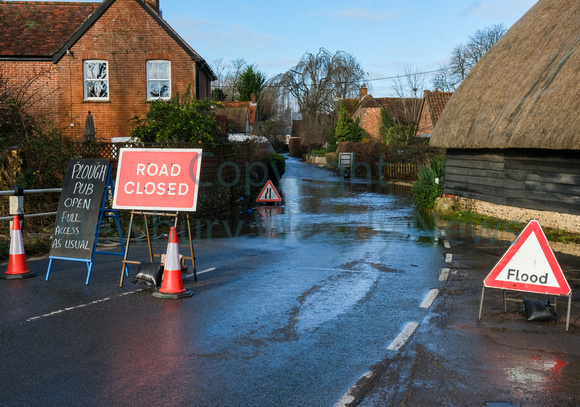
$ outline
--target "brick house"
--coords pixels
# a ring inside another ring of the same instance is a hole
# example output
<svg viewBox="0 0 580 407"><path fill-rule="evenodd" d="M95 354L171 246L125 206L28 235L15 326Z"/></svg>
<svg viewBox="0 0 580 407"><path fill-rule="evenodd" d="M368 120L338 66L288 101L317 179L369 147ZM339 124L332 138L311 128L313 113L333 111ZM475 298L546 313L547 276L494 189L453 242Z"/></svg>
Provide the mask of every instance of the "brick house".
<svg viewBox="0 0 580 407"><path fill-rule="evenodd" d="M416 133L416 137L423 140L430 139L433 130L447 103L453 92L442 92L437 89L432 92L428 90L424 90L424 96L420 112L419 121Z"/></svg>
<svg viewBox="0 0 580 407"><path fill-rule="evenodd" d="M236 101L222 102L222 104L224 111L219 113L227 116L227 133L242 133L251 134L257 118L257 107L256 96L252 93L250 101Z"/></svg>
<svg viewBox="0 0 580 407"><path fill-rule="evenodd" d="M101 3L9 1L0 3L0 76L10 81L24 82L37 77L28 91L36 100L35 108L47 115L64 134L75 139L82 139L86 117L90 110L94 119L97 140L109 141L112 137L125 137L129 135L132 117L147 113L151 100L166 99L184 94L190 89L193 97L204 98L211 96L211 83L216 77L206 62L161 18L158 0L105 0Z"/></svg>
<svg viewBox="0 0 580 407"><path fill-rule="evenodd" d="M382 123L381 111L385 111L394 120L396 124L406 125L418 121L418 113L420 106L420 99L410 98L391 98L387 97L381 98L376 98L368 94L368 90L364 84L359 90L359 98L349 98L341 99L350 117L354 119L360 118L359 126L368 132L373 141L381 141L380 130Z"/></svg>

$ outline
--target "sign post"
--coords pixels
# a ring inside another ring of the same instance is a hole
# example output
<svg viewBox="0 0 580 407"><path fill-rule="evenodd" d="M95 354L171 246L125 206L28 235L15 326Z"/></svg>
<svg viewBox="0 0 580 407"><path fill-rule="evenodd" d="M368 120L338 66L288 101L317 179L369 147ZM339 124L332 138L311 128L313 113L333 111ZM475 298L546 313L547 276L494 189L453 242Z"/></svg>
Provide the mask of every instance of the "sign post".
<svg viewBox="0 0 580 407"><path fill-rule="evenodd" d="M485 288L494 288L504 290L504 311L505 309L505 290L528 292L549 295L568 297L568 308L566 328L568 331L571 305L571 289L540 225L537 220L531 220L484 280L483 285L478 320L481 320L482 311Z"/></svg>
<svg viewBox="0 0 580 407"><path fill-rule="evenodd" d="M115 193L113 200L113 209L131 209L131 216L124 256L123 267L127 264L140 264L140 262L127 260L133 219L135 214L142 214L147 225L147 215L175 216L175 226L177 226L177 216L180 211L187 211L187 220L191 257L183 257L192 261L194 280L197 281L195 262L190 226L189 213L196 210L198 196L202 149L155 149L129 148L120 150ZM146 225L147 239L149 248L150 260L154 261L148 227ZM120 287L122 286L125 273L121 273Z"/></svg>

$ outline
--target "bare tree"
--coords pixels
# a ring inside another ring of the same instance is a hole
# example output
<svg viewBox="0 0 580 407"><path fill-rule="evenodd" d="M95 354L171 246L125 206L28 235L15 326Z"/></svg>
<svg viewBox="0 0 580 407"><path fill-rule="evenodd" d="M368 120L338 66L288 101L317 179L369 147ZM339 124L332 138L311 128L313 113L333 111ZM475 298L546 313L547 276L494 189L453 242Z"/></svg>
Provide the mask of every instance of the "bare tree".
<svg viewBox="0 0 580 407"><path fill-rule="evenodd" d="M364 82L366 74L354 56L342 51L338 51L333 54L322 47L317 54L306 52L296 66L275 78L276 83L281 89L283 95L289 96L295 100L303 121L303 133L309 136L310 140L303 140L303 144L321 144L328 140L330 128L334 122L335 111L338 105L337 101L343 98L356 96L359 88Z"/></svg>
<svg viewBox="0 0 580 407"><path fill-rule="evenodd" d="M419 119L420 111L422 103L422 93L425 88L426 80L425 74L419 67L406 64L404 67L404 74L396 77L393 81L393 89L399 100L395 111L387 112L395 121L398 126L401 140L396 140L405 143L413 143L415 132Z"/></svg>
<svg viewBox="0 0 580 407"><path fill-rule="evenodd" d="M475 31L470 37L466 44L460 44L453 48L450 58L449 64L444 68L447 68L432 79L432 86L443 90L452 91L462 82L467 74L494 44L504 35L507 30L503 24L497 24Z"/></svg>
<svg viewBox="0 0 580 407"><path fill-rule="evenodd" d="M305 53L297 65L278 77L278 83L284 93L291 95L297 102L301 115L332 114L336 107L336 100L342 98L356 95L365 78L365 73L354 57L342 50L332 54L322 47L317 54Z"/></svg>
<svg viewBox="0 0 580 407"><path fill-rule="evenodd" d="M453 74L449 68L445 66L441 66L438 72L432 77L431 82L432 86L437 89L441 91L448 92L453 92L457 87L460 81L459 82L458 76Z"/></svg>
<svg viewBox="0 0 580 407"><path fill-rule="evenodd" d="M215 99L228 100L232 101L237 100L239 95L238 90L238 83L241 74L247 66L246 61L242 58L235 59L229 62L225 62L221 58L212 62L211 65L212 70L216 73L217 79L212 86L214 90L212 92Z"/></svg>

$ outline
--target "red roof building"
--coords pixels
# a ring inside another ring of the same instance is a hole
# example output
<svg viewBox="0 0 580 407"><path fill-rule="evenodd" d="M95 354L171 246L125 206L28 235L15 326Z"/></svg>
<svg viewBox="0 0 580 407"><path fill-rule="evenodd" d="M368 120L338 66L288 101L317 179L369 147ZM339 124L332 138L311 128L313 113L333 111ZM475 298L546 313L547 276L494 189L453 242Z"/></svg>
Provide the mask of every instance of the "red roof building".
<svg viewBox="0 0 580 407"><path fill-rule="evenodd" d="M421 138L430 138L436 124L453 92L442 92L437 90L432 92L428 90L424 91L423 103L422 103L419 121L416 133L416 137Z"/></svg>
<svg viewBox="0 0 580 407"><path fill-rule="evenodd" d="M152 100L166 99L189 92L197 98L211 97L211 82L217 78L204 59L179 36L160 15L159 2L155 0L105 0L101 3L8 1L0 4L0 77L15 84L29 83L29 92L35 100L35 109L53 121L64 134L82 140L85 120L90 110L94 119L97 139L109 141L112 137L127 137L131 129L131 119L146 113Z"/></svg>
<svg viewBox="0 0 580 407"><path fill-rule="evenodd" d="M224 113L227 117L227 133L243 133L250 134L252 129L256 122L257 114L257 104L255 96L252 94L252 101L238 101L222 102L221 104L224 109Z"/></svg>
<svg viewBox="0 0 580 407"><path fill-rule="evenodd" d="M359 98L346 98L341 100L350 117L360 119L359 126L368 132L372 139L376 141L380 141L380 129L382 122L381 112L384 111L393 119L396 124L404 125L417 122L418 114L420 103L420 99L410 98L389 98L391 97L375 98L368 94L368 90L364 84L359 90Z"/></svg>

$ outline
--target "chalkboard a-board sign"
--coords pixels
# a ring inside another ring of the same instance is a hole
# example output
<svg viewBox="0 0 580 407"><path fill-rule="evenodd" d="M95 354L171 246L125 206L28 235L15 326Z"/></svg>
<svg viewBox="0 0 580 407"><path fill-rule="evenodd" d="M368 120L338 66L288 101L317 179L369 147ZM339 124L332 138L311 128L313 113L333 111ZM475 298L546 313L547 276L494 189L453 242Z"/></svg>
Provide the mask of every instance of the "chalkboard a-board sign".
<svg viewBox="0 0 580 407"><path fill-rule="evenodd" d="M109 165L109 160L99 159L72 159L69 163L60 198L50 252L50 256L78 259L92 259L92 253L94 245L98 219L108 177Z"/></svg>

